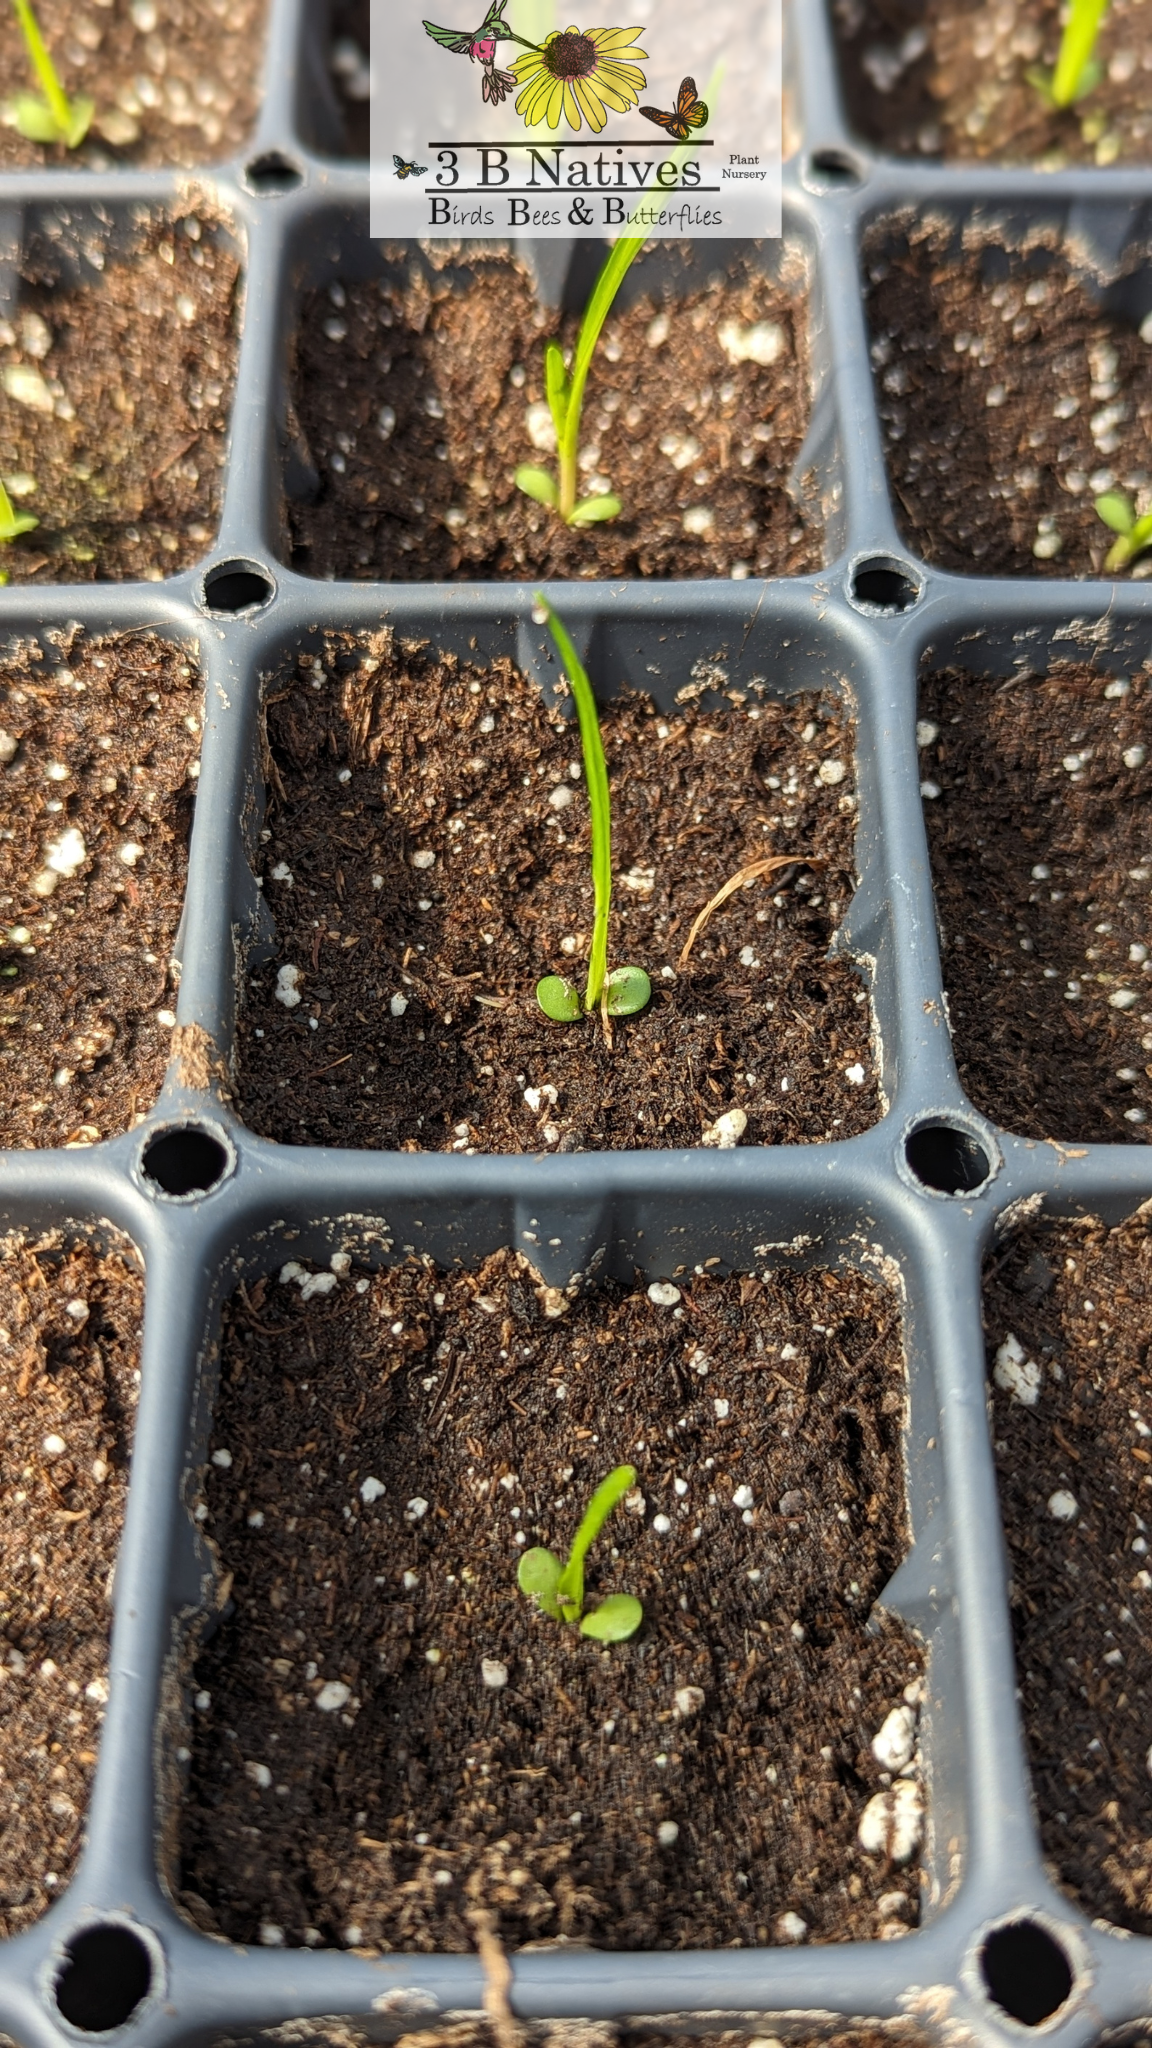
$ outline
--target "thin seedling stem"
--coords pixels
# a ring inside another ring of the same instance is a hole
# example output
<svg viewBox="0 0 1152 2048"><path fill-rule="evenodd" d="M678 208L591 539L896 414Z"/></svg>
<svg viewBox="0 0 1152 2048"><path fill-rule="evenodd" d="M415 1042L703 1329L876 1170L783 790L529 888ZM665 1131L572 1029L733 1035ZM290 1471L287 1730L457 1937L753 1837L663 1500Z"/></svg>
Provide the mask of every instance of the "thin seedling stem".
<svg viewBox="0 0 1152 2048"><path fill-rule="evenodd" d="M548 624L575 701L585 767L591 823L594 918L587 985L584 996L584 1010L590 1014L599 1004L607 975L608 933L612 886L611 819L608 777L594 693L566 628L553 609L548 606Z"/></svg>
<svg viewBox="0 0 1152 2048"><path fill-rule="evenodd" d="M1051 89L1052 100L1058 108L1070 107L1079 95L1085 70L1092 58L1098 33L1109 5L1109 0L1072 0L1070 15L1064 29Z"/></svg>
<svg viewBox="0 0 1152 2048"><path fill-rule="evenodd" d="M43 39L29 0L13 0L14 5L29 55L45 97L63 137L70 131L73 116L71 105L61 84L51 57Z"/></svg>
<svg viewBox="0 0 1152 2048"><path fill-rule="evenodd" d="M645 237L621 237L614 243L594 288L578 334L569 380L563 426L558 435L559 469L559 512L564 521L570 522L577 503L578 474L577 467L584 394L588 375L598 341L625 274L643 247Z"/></svg>

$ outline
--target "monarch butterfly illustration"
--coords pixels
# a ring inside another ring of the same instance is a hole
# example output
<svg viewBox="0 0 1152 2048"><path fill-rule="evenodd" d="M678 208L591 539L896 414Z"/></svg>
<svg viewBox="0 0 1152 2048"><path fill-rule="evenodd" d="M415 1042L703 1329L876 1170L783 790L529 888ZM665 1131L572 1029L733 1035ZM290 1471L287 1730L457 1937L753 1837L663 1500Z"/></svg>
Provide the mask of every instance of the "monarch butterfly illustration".
<svg viewBox="0 0 1152 2048"><path fill-rule="evenodd" d="M415 162L407 162L397 154L393 154L393 161L396 175L401 181L411 176L419 177L427 174L428 166L421 166Z"/></svg>
<svg viewBox="0 0 1152 2048"><path fill-rule="evenodd" d="M675 112L665 112L651 106L640 106L639 113L653 122L680 141L686 140L691 130L704 126L709 118L708 105L698 98L695 80L686 76L680 85Z"/></svg>

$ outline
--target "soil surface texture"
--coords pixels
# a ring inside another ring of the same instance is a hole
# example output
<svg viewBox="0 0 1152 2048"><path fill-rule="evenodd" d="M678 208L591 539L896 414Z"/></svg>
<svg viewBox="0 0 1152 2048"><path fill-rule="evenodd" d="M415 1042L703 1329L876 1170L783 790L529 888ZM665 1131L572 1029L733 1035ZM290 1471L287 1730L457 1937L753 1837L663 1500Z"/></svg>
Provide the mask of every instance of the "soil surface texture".
<svg viewBox="0 0 1152 2048"><path fill-rule="evenodd" d="M579 2028L579 2048L682 2048L686 2036L628 2029L608 2022L517 2022L516 2032L523 2048L576 2048L575 2028ZM492 2034L490 2022L467 2019L442 2027L400 2035L395 2048L490 2048ZM892 2036L880 2028L860 2028L810 2036L789 2036L789 2048L892 2048ZM749 2038L746 2030L734 2029L690 2036L696 2048L745 2048ZM898 2039L904 2048L928 2048L926 2037L901 2031ZM318 2029L315 2037L335 2048L344 2048L344 2037Z"/></svg>
<svg viewBox="0 0 1152 2048"><path fill-rule="evenodd" d="M200 1925L234 1939L424 1951L472 1947L471 1905L492 1908L507 1945L565 1937L617 1949L866 1938L917 1919L916 1878L857 1844L860 1815L886 1783L869 1745L892 1709L920 1699L922 1656L895 1623L868 1634L868 1615L907 1546L901 1453L905 1382L898 1313L889 1297L854 1273L682 1279L675 1306L611 1285L549 1320L521 1257L501 1252L475 1273L445 1276L416 1260L365 1281L293 1267L234 1299L226 1320L205 1525L229 1574L234 1608L197 1662L191 1785L183 1822L183 1903ZM522 1543L566 1549L594 1486L621 1462L639 1475L588 1558L588 1606L610 1591L631 1592L645 1607L641 1634L607 1649L535 1611L515 1585Z"/></svg>
<svg viewBox="0 0 1152 2048"><path fill-rule="evenodd" d="M614 880L609 963L644 966L655 993L641 1017L615 1021L609 1046L599 1019L552 1024L535 1003L536 980L550 971L585 978L592 912L588 818L577 733L509 663L480 668L438 658L383 633L370 643L336 642L269 690L270 804L259 866L279 937L278 960L251 975L239 1027L239 1103L250 1127L282 1142L493 1152L695 1146L729 1109L745 1113L747 1143L802 1143L857 1134L881 1113L869 1046L870 1006L852 967L826 954L853 890L853 732L837 707L814 697L707 711L690 701L665 718L640 694L611 701L601 718L613 803ZM724 902L699 935L683 973L677 964L696 915L745 864L770 857L785 864Z"/></svg>
<svg viewBox="0 0 1152 2048"><path fill-rule="evenodd" d="M1000 576L1100 576L1113 537L1094 511L1094 496L1117 486L1143 511L1152 490L1147 444L1152 408L1149 347L1129 321L1104 313L1066 265L1040 250L1024 261L992 246L957 257L947 232L918 224L908 236L879 235L866 259L873 360L891 484L905 540L922 558L946 570ZM1152 573L1152 557L1136 564L1137 576Z"/></svg>
<svg viewBox="0 0 1152 2048"><path fill-rule="evenodd" d="M1152 1788L1148 1768L1152 1585L1146 1532L1152 1524L1152 1238L1146 1217L1112 1231L1093 1221L1026 1230L995 1256L986 1283L985 1320L994 1385L993 1429L1010 1560L1018 1672L1044 1850L1056 1879L1087 1913L1144 1935L1152 1933Z"/></svg>
<svg viewBox="0 0 1152 2048"><path fill-rule="evenodd" d="M788 495L788 475L803 443L810 405L806 300L775 283L748 262L677 299L644 297L610 317L590 372L583 416L581 492L590 496L611 484L625 505L618 520L575 530L515 488L520 463L555 469L555 457L530 439L529 408L544 406L543 348L555 321L540 314L528 274L503 258L477 258L468 273L407 272L365 282L340 282L305 296L295 347L294 379L300 432L296 471L320 479L313 502L289 502L293 565L312 575L394 580L501 578L714 577L797 574L820 567L821 532ZM733 357L757 327L778 354L770 368ZM579 323L566 318L558 331L569 346Z"/></svg>
<svg viewBox="0 0 1152 2048"><path fill-rule="evenodd" d="M888 151L957 160L1027 162L1052 171L1078 162L1099 165L1147 161L1152 153L1152 31L1140 0L1113 0L1095 46L1105 74L1100 83L1069 110L1053 110L1026 76L1036 65L1052 71L1062 38L1059 0L897 0L833 0L849 119L860 137Z"/></svg>
<svg viewBox="0 0 1152 2048"><path fill-rule="evenodd" d="M66 93L95 99L96 113L87 139L77 152L29 142L0 120L0 170L46 165L73 169L106 170L118 164L193 166L227 157L239 149L255 118L259 101L267 0L94 0L78 9L72 0L35 0L36 17ZM0 75L5 95L38 90L13 8L0 12Z"/></svg>
<svg viewBox="0 0 1152 2048"><path fill-rule="evenodd" d="M331 64L344 118L346 154L366 158L370 152L370 69L370 0L336 0L332 15Z"/></svg>
<svg viewBox="0 0 1152 2048"><path fill-rule="evenodd" d="M168 1055L175 998L169 965L183 903L201 713L200 681L184 653L145 634L106 641L79 639L58 658L0 658L0 1145L10 1147L92 1143L130 1128L157 1099Z"/></svg>
<svg viewBox="0 0 1152 2048"><path fill-rule="evenodd" d="M106 1699L111 1581L123 1522L134 1411L138 1390L138 1342L144 1304L140 1269L120 1254L9 1239L0 1244L0 1396L5 1397L4 1512L0 1540L0 1932L10 1938L38 1919L68 1883L76 1861Z"/></svg>
<svg viewBox="0 0 1152 2048"><path fill-rule="evenodd" d="M961 1079L977 1108L1005 1128L1034 1139L1147 1143L1152 1105L1152 769L1152 690L1147 672L1112 680L1087 666L1067 664L1044 676L1019 676L1002 683L953 670L928 676L921 688L921 769L949 1013Z"/></svg>
<svg viewBox="0 0 1152 2048"><path fill-rule="evenodd" d="M132 252L109 252L102 273L80 287L60 281L50 246L25 258L18 308L0 322L0 474L17 508L38 518L40 527L0 551L0 568L13 583L160 579L190 566L203 555L218 525L237 350L236 307L239 266L235 255L210 221L193 214L174 222L156 218L142 230Z"/></svg>

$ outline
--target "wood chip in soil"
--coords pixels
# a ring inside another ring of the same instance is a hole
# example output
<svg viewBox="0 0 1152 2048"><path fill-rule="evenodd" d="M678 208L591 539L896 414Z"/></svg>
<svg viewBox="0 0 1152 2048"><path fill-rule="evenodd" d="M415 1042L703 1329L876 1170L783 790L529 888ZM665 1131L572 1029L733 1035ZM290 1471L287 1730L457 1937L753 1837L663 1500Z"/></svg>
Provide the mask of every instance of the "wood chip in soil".
<svg viewBox="0 0 1152 2048"><path fill-rule="evenodd" d="M1106 74L1098 86L1070 110L1056 111L1047 106L1026 75L1035 65L1053 69L1060 45L1062 10L1053 0L861 0L834 0L833 11L850 123L859 136L887 151L948 159L1026 163L1052 171L1071 164L1146 163L1152 155L1152 27L1144 18L1142 0L1113 0L1095 47Z"/></svg>
<svg viewBox="0 0 1152 2048"><path fill-rule="evenodd" d="M1094 496L1119 486L1143 509L1152 484L1147 451L1152 402L1148 379L1149 347L1129 320L1105 313L1063 258L1038 248L1022 259L991 244L958 256L949 233L928 223L879 229L866 254L872 353L888 468L904 539L922 558L944 569L992 576L1099 576L1113 537L1094 511Z"/></svg>
<svg viewBox="0 0 1152 2048"><path fill-rule="evenodd" d="M977 1109L1023 1137L1091 1142L1148 1142L1152 1095L1152 915L1152 690L1145 670L1119 680L1081 664L1060 664L1046 676L1019 675L1001 683L953 669L928 675L921 684L921 774L938 795L925 801L945 984L960 1076Z"/></svg>
<svg viewBox="0 0 1152 2048"><path fill-rule="evenodd" d="M0 473L16 507L40 520L38 529L0 551L0 568L13 583L160 579L189 567L203 555L218 525L237 352L238 260L224 232L206 213L152 219L124 246L110 247L90 282L74 285L51 241L36 241L24 252L18 307L0 326Z"/></svg>
<svg viewBox="0 0 1152 2048"><path fill-rule="evenodd" d="M364 158L370 155L369 56L370 46L370 17L369 0L336 0L332 15L330 46L330 62L344 120L344 147L347 155Z"/></svg>
<svg viewBox="0 0 1152 2048"><path fill-rule="evenodd" d="M838 705L813 696L709 710L689 701L664 718L647 696L625 695L606 706L602 721L612 791L615 875L610 960L645 967L655 992L645 1014L615 1023L610 1048L598 1019L553 1025L534 1001L540 975L583 971L592 921L588 823L577 733L508 662L484 668L435 655L384 633L367 642L338 637L269 689L270 802L259 868L278 934L278 959L249 976L238 1031L238 1098L250 1127L281 1142L501 1152L698 1145L722 1113L744 1111L747 1143L805 1143L857 1134L880 1116L865 992L849 964L827 954L854 887L854 732ZM777 856L788 864L727 900L700 935L683 974L677 964L694 919L726 881L753 859Z"/></svg>
<svg viewBox="0 0 1152 2048"><path fill-rule="evenodd" d="M9 1238L0 1243L0 1394L5 1400L4 1513L0 1536L0 1933L9 1938L32 1924L67 1886L75 1867L107 1695L111 1579L122 1529L138 1380L138 1348L143 1309L143 1276L130 1253Z"/></svg>
<svg viewBox="0 0 1152 2048"><path fill-rule="evenodd" d="M807 302L800 273L785 290L745 258L728 274L673 285L669 258L653 261L654 280L642 297L646 264L641 258L607 325L589 376L582 432L582 491L592 496L606 477L625 504L619 519L576 531L515 488L518 464L555 465L529 438L528 408L543 405L542 349L556 322L540 312L528 273L505 259L477 256L468 270L393 267L377 280L344 280L304 296L294 348L294 386L299 435L288 479L292 564L310 575L409 581L442 579L796 575L822 564L820 523L789 496L789 474L803 444L810 406ZM761 325L773 330L780 355L770 368L731 359L720 336L734 326L738 339ZM578 323L572 316L559 323L560 338L570 346ZM310 489L311 503L290 496Z"/></svg>
<svg viewBox="0 0 1152 2048"><path fill-rule="evenodd" d="M11 1147L92 1143L132 1127L159 1094L171 1042L175 995L170 963L183 903L202 704L200 681L186 653L149 634L77 640L46 659L39 649L0 659L0 1145Z"/></svg>
<svg viewBox="0 0 1152 2048"><path fill-rule="evenodd" d="M0 122L0 171L47 165L63 169L108 170L117 164L194 166L228 157L240 149L258 111L267 0L100 0L89 10L77 9L72 0L35 0L36 17L67 94L94 98L97 111L87 139L77 152L31 142ZM37 89L13 8L0 11L0 74L6 93Z"/></svg>
<svg viewBox="0 0 1152 2048"><path fill-rule="evenodd" d="M471 1949L470 1905L490 1907L508 1946L563 1936L613 1950L865 1939L918 1918L917 1878L856 1841L867 1802L893 1803L870 1744L891 1711L903 1709L911 1749L923 1654L900 1625L868 1617L908 1546L901 1443L906 1391L899 1316L893 1298L855 1272L683 1278L675 1305L611 1284L550 1319L523 1258L502 1251L469 1275L413 1260L372 1277L288 1268L233 1299L226 1315L204 1526L231 1578L232 1607L196 1662L190 1786L183 1814L181 1900L198 1925L236 1940L427 1951ZM588 1559L588 1598L630 1591L646 1610L640 1635L607 1649L535 1611L515 1584L523 1543L567 1548L594 1486L620 1462L639 1476Z"/></svg>
<svg viewBox="0 0 1152 2048"><path fill-rule="evenodd" d="M1093 1220L1024 1230L993 1258L985 1285L985 1322L993 1397L993 1431L1009 1554L1017 1669L1044 1852L1053 1877L1088 1915L1144 1935L1152 1934L1152 1784L1148 1767L1152 1597L1147 1532L1152 1526L1152 1241L1147 1218L1139 1215L1114 1231Z"/></svg>

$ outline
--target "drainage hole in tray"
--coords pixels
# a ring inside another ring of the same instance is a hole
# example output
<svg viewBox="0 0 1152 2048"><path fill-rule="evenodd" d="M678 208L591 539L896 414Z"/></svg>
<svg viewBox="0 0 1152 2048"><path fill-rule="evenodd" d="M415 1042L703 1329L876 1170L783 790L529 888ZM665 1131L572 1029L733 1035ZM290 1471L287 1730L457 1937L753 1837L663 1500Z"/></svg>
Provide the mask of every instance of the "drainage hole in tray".
<svg viewBox="0 0 1152 2048"><path fill-rule="evenodd" d="M268 573L254 563L241 560L221 562L206 574L203 585L205 606L212 614L235 615L265 604L274 596L274 586Z"/></svg>
<svg viewBox="0 0 1152 2048"><path fill-rule="evenodd" d="M146 1149L142 1162L145 1175L165 1194L178 1197L208 1192L220 1181L228 1166L228 1155L223 1144L209 1132L194 1126L184 1126L161 1133Z"/></svg>
<svg viewBox="0 0 1152 2048"><path fill-rule="evenodd" d="M852 574L851 594L854 604L883 615L897 616L909 610L920 597L920 586L903 566L892 558L878 557L859 562Z"/></svg>
<svg viewBox="0 0 1152 2048"><path fill-rule="evenodd" d="M124 2025L150 1990L152 1979L152 1963L146 1944L128 1928L117 1924L103 1924L88 1928L70 1940L55 1986L56 2005L66 2022L87 2033L105 2033Z"/></svg>
<svg viewBox="0 0 1152 2048"><path fill-rule="evenodd" d="M1029 1920L1020 1920L996 1929L985 1942L981 1958L984 1977L992 1998L1007 2013L1022 2025L1037 2026L1054 2014L1070 1994L1073 1982L1072 1968L1061 1946L1043 1927Z"/></svg>
<svg viewBox="0 0 1152 2048"><path fill-rule="evenodd" d="M296 189L302 182L303 174L300 168L280 152L274 151L260 155L245 166L245 181L250 189L259 194L282 193Z"/></svg>
<svg viewBox="0 0 1152 2048"><path fill-rule="evenodd" d="M808 160L807 182L821 189L851 189L859 186L862 181L860 168L846 152L835 148L829 148L814 152Z"/></svg>
<svg viewBox="0 0 1152 2048"><path fill-rule="evenodd" d="M971 1192L986 1180L991 1170L991 1161L984 1147L965 1130L945 1123L935 1123L921 1127L906 1139L905 1154L909 1169L923 1185L937 1192L957 1196Z"/></svg>

